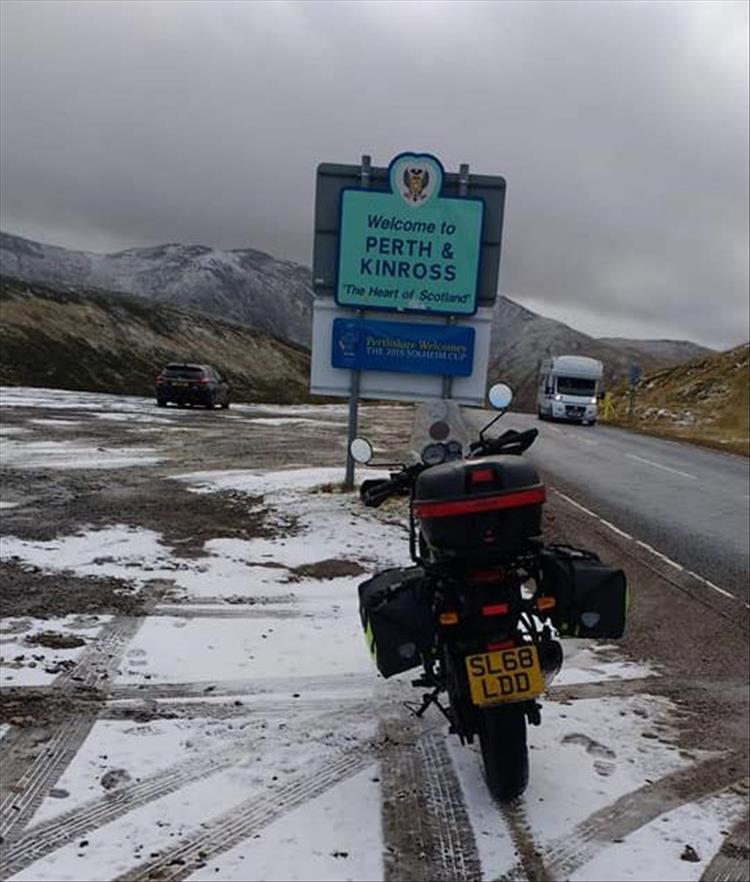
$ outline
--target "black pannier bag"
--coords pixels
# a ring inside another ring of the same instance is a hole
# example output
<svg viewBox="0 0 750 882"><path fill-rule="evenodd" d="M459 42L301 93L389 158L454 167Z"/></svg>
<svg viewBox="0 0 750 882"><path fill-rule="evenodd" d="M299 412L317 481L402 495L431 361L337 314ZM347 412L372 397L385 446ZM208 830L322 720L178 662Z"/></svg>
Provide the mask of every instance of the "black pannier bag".
<svg viewBox="0 0 750 882"><path fill-rule="evenodd" d="M420 523L421 532L430 547L438 557L483 559L503 556L515 552L525 539L541 534L542 505L545 500L545 490L534 467L518 457L491 456L475 460L446 463L424 470L416 480L414 497L414 512Z"/></svg>
<svg viewBox="0 0 750 882"><path fill-rule="evenodd" d="M421 665L421 654L430 651L434 641L435 627L428 581L421 567L387 569L359 585L360 615L368 646L380 673L386 678Z"/></svg>
<svg viewBox="0 0 750 882"><path fill-rule="evenodd" d="M542 594L553 597L557 603L551 611L551 621L562 637L613 639L622 637L625 627L628 604L628 593L624 571L604 565L595 553L561 545L546 546L542 553Z"/></svg>

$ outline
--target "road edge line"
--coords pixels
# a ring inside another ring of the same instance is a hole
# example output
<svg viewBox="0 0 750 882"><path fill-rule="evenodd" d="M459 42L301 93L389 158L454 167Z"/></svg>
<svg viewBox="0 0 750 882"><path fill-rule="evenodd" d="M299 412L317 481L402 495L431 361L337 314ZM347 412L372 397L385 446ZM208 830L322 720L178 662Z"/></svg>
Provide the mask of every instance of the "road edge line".
<svg viewBox="0 0 750 882"><path fill-rule="evenodd" d="M551 486L549 489L556 495L574 507L592 517L615 534L629 540L679 571L683 572L696 580L701 582L720 594L731 599L744 604L745 608L750 609L750 604L742 601L737 596L715 584L699 574L674 561L648 544L638 539L617 527L591 510L587 508L556 488Z"/></svg>

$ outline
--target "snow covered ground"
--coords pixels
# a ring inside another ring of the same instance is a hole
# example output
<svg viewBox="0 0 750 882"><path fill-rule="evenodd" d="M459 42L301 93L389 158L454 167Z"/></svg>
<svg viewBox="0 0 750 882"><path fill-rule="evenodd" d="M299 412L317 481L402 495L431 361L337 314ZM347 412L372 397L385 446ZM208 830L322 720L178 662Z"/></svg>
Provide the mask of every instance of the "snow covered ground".
<svg viewBox="0 0 750 882"><path fill-rule="evenodd" d="M42 541L4 535L1 557L48 574L120 578L142 593L157 579L172 588L117 644L106 700L57 780L32 813L28 827L9 838L5 856L12 880L94 880L136 877L243 880L382 880L391 850L405 844L383 822L382 804L405 795L387 791L387 766L392 760L382 726L383 718L404 713L400 701L411 696L407 674L384 683L375 673L357 618L357 585L370 572L409 561L404 524L361 507L355 495L330 491L342 470L326 468L271 470L240 468L184 472L175 467L170 479L200 495L230 490L262 501L279 533L271 538L215 538L206 542L201 556L183 557L159 531L114 523ZM676 708L664 697L639 693L637 683L659 672L618 656L616 648L569 641L557 688L588 684L602 689L597 697L545 701L542 727L530 729L530 786L517 807L500 807L487 795L478 749L457 744L437 713L427 715L419 735L444 745L484 879L529 877L524 845L563 868L562 843L581 841L580 856L565 873L570 880L698 880L746 805L746 796L729 788L649 814L649 788L713 756L678 750ZM121 616L65 617L50 620L12 617L2 621L2 684L35 688L57 682L56 663L69 661L88 671L100 640L116 635ZM4 389L2 406L82 410L104 423L144 413L144 400L51 391ZM43 461L38 444L6 430L2 454L11 468L99 468L74 440L46 443ZM292 431L297 423L341 421L343 407L244 407L236 413L272 429ZM617 813L589 834L590 820L643 789L643 809L627 831L617 835ZM81 637L80 647L39 650L49 656L32 668L33 640L41 631ZM158 461L160 451L127 449L132 463L112 448L99 452L110 468L135 468ZM48 431L64 431L77 421L36 419ZM329 562L361 565L364 574L341 575ZM290 517L297 525L291 533L282 528ZM631 682L634 690L607 690ZM682 858L688 845L698 859Z"/></svg>

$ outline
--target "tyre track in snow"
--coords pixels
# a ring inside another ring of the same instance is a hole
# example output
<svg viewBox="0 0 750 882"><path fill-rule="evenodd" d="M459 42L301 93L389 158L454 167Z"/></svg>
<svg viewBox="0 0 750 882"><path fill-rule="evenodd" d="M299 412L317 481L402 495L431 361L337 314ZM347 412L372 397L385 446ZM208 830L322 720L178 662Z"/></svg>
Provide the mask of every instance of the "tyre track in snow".
<svg viewBox="0 0 750 882"><path fill-rule="evenodd" d="M98 716L98 707L82 709L74 720L61 723L42 747L39 747L40 734L38 729L24 730L13 745L14 754L3 758L3 794L0 803L0 831L4 844L13 839L28 822L49 791L55 785L86 739ZM35 757L28 763L24 762L24 754L33 753Z"/></svg>
<svg viewBox="0 0 750 882"><path fill-rule="evenodd" d="M545 699L550 701L567 702L584 699L591 699L605 697L628 697L646 694L657 695L672 695L675 691L674 684L669 683L666 677L655 676L637 678L604 680L583 682L579 684L552 686L545 695Z"/></svg>
<svg viewBox="0 0 750 882"><path fill-rule="evenodd" d="M472 828L459 781L447 748L443 731L430 733L419 740L417 748L425 775L426 803L430 825L444 875L433 877L451 880L475 880L481 877L481 866Z"/></svg>
<svg viewBox="0 0 750 882"><path fill-rule="evenodd" d="M742 759L735 754L723 754L680 769L624 795L611 804L592 814L568 833L554 841L545 849L544 858L549 879L565 879L617 840L622 840L660 815L735 785L739 775L734 762L739 764ZM515 879L527 871L522 862L503 875L500 879ZM701 774L695 773L698 765Z"/></svg>
<svg viewBox="0 0 750 882"><path fill-rule="evenodd" d="M15 740L11 754L5 757L3 765L3 793L0 799L0 833L6 841L17 835L29 821L46 795L55 785L86 739L98 717L100 706L99 702L92 702L90 706L81 706L72 721L64 720L55 726L48 741L40 747L40 731L34 727L26 730ZM93 644L82 656L75 668L62 674L54 681L53 690L56 694L74 689L98 687L109 683L121 660L127 645L143 622L145 617L124 617L116 617L105 625ZM29 763L25 758L30 755L34 757Z"/></svg>
<svg viewBox="0 0 750 882"><path fill-rule="evenodd" d="M342 675L256 678L247 678L232 680L210 680L187 682L116 684L109 691L109 698L114 701L126 699L143 699L145 692L148 699L164 699L215 696L247 696L273 694L304 695L310 692L322 691L328 693L342 691L349 689L372 689L373 677L369 674L340 674Z"/></svg>
<svg viewBox="0 0 750 882"><path fill-rule="evenodd" d="M533 882L548 882L551 878L542 858L540 849L534 841L533 834L527 819L523 801L519 798L510 803L499 804L500 810L511 837L513 843L519 855L519 865L509 873L502 876L501 880L533 880Z"/></svg>
<svg viewBox="0 0 750 882"><path fill-rule="evenodd" d="M750 826L750 819L746 816L737 824L723 843L719 851L713 858L701 876L701 882L746 882L750 877L750 851L747 845Z"/></svg>
<svg viewBox="0 0 750 882"><path fill-rule="evenodd" d="M145 620L145 615L136 617L124 616L116 617L106 624L91 646L81 657L75 667L59 676L54 683L55 691L68 689L73 687L103 688L108 691L110 682L121 664L127 644L131 641Z"/></svg>
<svg viewBox="0 0 750 882"><path fill-rule="evenodd" d="M229 606L209 608L197 606L188 606L177 605L158 607L150 612L150 616L169 617L183 619L276 619L280 620L295 619L322 619L335 618L339 615L334 609L315 611L310 611L302 608L280 609L270 609L262 607L240 608Z"/></svg>
<svg viewBox="0 0 750 882"><path fill-rule="evenodd" d="M235 745L208 755L180 761L139 781L134 782L53 817L47 821L28 827L3 849L0 861L0 878L8 878L59 848L135 810L197 781L209 777L244 761L253 745L253 739L247 739L240 745ZM334 713L318 711L305 718L306 727L322 717L327 727L350 718L349 711ZM361 712L366 713L367 709L362 707Z"/></svg>
<svg viewBox="0 0 750 882"><path fill-rule="evenodd" d="M407 879L422 882L429 880L475 880L481 878L481 867L474 837L458 778L452 764L442 733L429 731L420 735L415 720L390 719L382 721L381 730L389 751L381 766L385 882Z"/></svg>
<svg viewBox="0 0 750 882"><path fill-rule="evenodd" d="M376 761L372 750L363 747L339 755L308 774L299 775L284 785L244 801L234 808L201 825L201 829L166 851L154 860L142 863L116 878L115 882L140 882L145 879L172 880L183 880L215 858L301 805L314 799L335 785L355 775Z"/></svg>
<svg viewBox="0 0 750 882"><path fill-rule="evenodd" d="M239 759L237 748L230 751L221 752L190 762L176 764L142 781L123 787L100 799L92 800L77 808L56 816L48 821L28 828L3 849L0 865L0 878L7 878L19 872L51 852L145 804L177 790L186 785L214 774L236 763Z"/></svg>
<svg viewBox="0 0 750 882"><path fill-rule="evenodd" d="M192 719L197 717L219 720L246 717L261 714L285 714L303 711L331 709L331 698L302 699L302 697L276 701L248 702L244 700L245 696L239 695L234 702L184 701L143 702L105 706L100 713L99 718L111 720L129 720L137 722L147 722L157 719ZM353 716L368 712L371 707L372 702L359 697L337 697L337 705L346 706Z"/></svg>

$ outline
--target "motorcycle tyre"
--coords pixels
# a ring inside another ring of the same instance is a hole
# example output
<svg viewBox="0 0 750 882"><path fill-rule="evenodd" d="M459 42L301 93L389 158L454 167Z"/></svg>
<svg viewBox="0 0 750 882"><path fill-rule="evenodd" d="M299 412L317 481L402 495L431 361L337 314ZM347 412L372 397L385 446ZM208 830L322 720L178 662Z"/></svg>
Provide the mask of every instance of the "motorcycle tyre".
<svg viewBox="0 0 750 882"><path fill-rule="evenodd" d="M526 788L529 774L526 732L526 718L522 702L482 709L479 714L478 731L487 784L492 795L500 801L509 801L519 796Z"/></svg>

